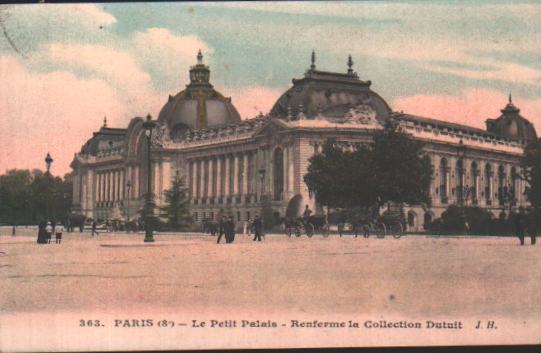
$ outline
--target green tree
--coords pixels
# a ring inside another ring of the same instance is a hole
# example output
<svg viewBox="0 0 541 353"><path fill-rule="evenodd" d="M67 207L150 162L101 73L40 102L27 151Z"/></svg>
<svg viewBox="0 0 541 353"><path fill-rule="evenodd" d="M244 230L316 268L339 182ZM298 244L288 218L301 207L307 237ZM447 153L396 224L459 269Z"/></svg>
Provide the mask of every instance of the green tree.
<svg viewBox="0 0 541 353"><path fill-rule="evenodd" d="M376 132L371 156L372 174L379 199L382 204L389 202L416 204L429 204L431 200L429 190L433 171L429 158L423 150L423 143L414 139L409 135L403 132L395 122L390 120L385 123L384 129Z"/></svg>
<svg viewBox="0 0 541 353"><path fill-rule="evenodd" d="M537 140L528 144L525 149L524 154L525 157L523 161L524 173L524 177L527 183L525 194L533 207L541 207L541 140Z"/></svg>
<svg viewBox="0 0 541 353"><path fill-rule="evenodd" d="M316 194L318 203L329 208L344 208L380 206L388 202L417 204L422 203L430 204L429 188L432 175L432 168L429 159L424 152L422 143L413 139L408 135L402 132L394 122L388 121L382 130L375 133L373 143L368 145L358 144L353 151L345 150L335 141L330 140L325 143L322 153L312 156L309 160L308 171L304 178L309 189Z"/></svg>
<svg viewBox="0 0 541 353"><path fill-rule="evenodd" d="M45 219L66 221L71 207L72 191L72 186L71 175L67 174L64 179L47 174L35 168L33 171L25 170L10 170L4 175L0 175L0 219L4 222L15 224L25 224L36 223Z"/></svg>
<svg viewBox="0 0 541 353"><path fill-rule="evenodd" d="M30 186L32 182L32 176L30 171L13 169L14 170L8 170L5 175L0 176L0 218L5 222L15 224L32 223L32 216L30 204L31 200L31 193Z"/></svg>
<svg viewBox="0 0 541 353"><path fill-rule="evenodd" d="M177 176L172 183L171 189L164 191L165 199L165 204L161 209L163 215L167 220L169 226L174 229L179 229L187 227L193 222L189 210L189 201L187 188L185 186L184 179Z"/></svg>

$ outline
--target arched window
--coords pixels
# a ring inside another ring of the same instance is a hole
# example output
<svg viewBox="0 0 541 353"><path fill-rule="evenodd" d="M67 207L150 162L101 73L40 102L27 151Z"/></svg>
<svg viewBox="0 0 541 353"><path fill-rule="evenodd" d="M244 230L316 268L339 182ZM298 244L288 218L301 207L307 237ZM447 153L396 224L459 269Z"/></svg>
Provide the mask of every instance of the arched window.
<svg viewBox="0 0 541 353"><path fill-rule="evenodd" d="M493 174L491 165L490 164L486 164L485 169L485 195L486 203L487 205L491 205L492 201L492 174Z"/></svg>
<svg viewBox="0 0 541 353"><path fill-rule="evenodd" d="M465 194L464 195L465 190L464 185L464 163L462 159L459 159L456 164L456 171L457 175L456 184L456 191L457 199L459 203L463 203Z"/></svg>
<svg viewBox="0 0 541 353"><path fill-rule="evenodd" d="M507 188L505 184L505 170L503 165L500 165L498 169L498 198L500 206L504 205L507 199Z"/></svg>
<svg viewBox="0 0 541 353"><path fill-rule="evenodd" d="M283 150L280 148L276 148L274 152L273 176L274 180L274 200L282 200L283 198L284 185L283 154Z"/></svg>
<svg viewBox="0 0 541 353"><path fill-rule="evenodd" d="M427 230L430 228L432 221L432 214L430 212L426 212L424 215L424 222L423 227L426 231Z"/></svg>
<svg viewBox="0 0 541 353"><path fill-rule="evenodd" d="M511 179L510 192L512 199L512 205L515 206L517 201L517 193L519 190L518 180L519 180L516 169L517 168L513 167L511 169Z"/></svg>
<svg viewBox="0 0 541 353"><path fill-rule="evenodd" d="M448 191L449 181L448 166L446 158L442 158L440 162L440 192L441 202L443 203L447 203L448 201Z"/></svg>
<svg viewBox="0 0 541 353"><path fill-rule="evenodd" d="M472 162L471 167L471 182L470 195L472 202L472 204L476 205L478 201L479 179L479 173L478 166L476 162Z"/></svg>

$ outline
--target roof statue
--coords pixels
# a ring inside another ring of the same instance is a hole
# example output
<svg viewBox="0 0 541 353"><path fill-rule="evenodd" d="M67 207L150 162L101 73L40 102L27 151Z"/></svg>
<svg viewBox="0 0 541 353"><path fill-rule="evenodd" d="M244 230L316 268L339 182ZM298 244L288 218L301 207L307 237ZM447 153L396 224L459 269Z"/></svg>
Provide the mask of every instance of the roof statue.
<svg viewBox="0 0 541 353"><path fill-rule="evenodd" d="M348 75L353 75L354 73L352 68L354 63L352 59L351 53L348 57L348 63L347 61L348 68L348 72L347 70Z"/></svg>

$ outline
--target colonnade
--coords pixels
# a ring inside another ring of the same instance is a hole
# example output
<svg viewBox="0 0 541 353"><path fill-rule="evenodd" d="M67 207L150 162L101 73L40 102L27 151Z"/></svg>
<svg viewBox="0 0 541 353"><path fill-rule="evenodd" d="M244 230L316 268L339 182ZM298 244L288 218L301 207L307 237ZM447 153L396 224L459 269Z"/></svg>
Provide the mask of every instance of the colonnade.
<svg viewBox="0 0 541 353"><path fill-rule="evenodd" d="M462 201L466 204L477 205L484 207L500 207L500 202L503 192L515 200L511 203L518 205L524 205L526 201L524 194L525 188L524 181L519 177L521 170L519 166L515 166L508 163L489 162L470 160L464 160L444 157L439 160L439 164L434 165L434 173L438 176L434 181L437 183L433 189L432 199L437 203L444 205Z"/></svg>
<svg viewBox="0 0 541 353"><path fill-rule="evenodd" d="M246 151L236 153L212 155L201 157L189 158L187 167L189 184L188 185L191 199L193 204L248 204L260 201L263 194L275 201L281 201L287 198L293 191L293 148L288 146L271 149Z"/></svg>

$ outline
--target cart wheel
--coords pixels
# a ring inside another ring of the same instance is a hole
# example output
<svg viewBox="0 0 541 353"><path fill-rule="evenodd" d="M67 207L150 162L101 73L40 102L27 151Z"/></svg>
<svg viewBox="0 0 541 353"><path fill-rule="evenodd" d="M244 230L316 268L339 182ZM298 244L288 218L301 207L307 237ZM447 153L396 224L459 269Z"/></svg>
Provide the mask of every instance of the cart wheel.
<svg viewBox="0 0 541 353"><path fill-rule="evenodd" d="M404 231L402 224L398 223L395 227L395 228L393 232L393 237L396 239L398 239L403 235Z"/></svg>
<svg viewBox="0 0 541 353"><path fill-rule="evenodd" d="M362 228L363 236L364 238L368 238L370 235L370 227L367 225L363 225Z"/></svg>
<svg viewBox="0 0 541 353"><path fill-rule="evenodd" d="M312 224L308 223L305 227L306 233L307 236L311 238L314 234L314 228Z"/></svg>
<svg viewBox="0 0 541 353"><path fill-rule="evenodd" d="M379 223L376 224L376 234L378 238L384 238L387 232L387 228L384 223L379 222Z"/></svg>
<svg viewBox="0 0 541 353"><path fill-rule="evenodd" d="M285 232L285 234L289 237L293 236L292 235L292 229L290 227L286 227Z"/></svg>
<svg viewBox="0 0 541 353"><path fill-rule="evenodd" d="M328 237L330 233L330 228L328 224L325 224L322 228L322 233L323 237Z"/></svg>

